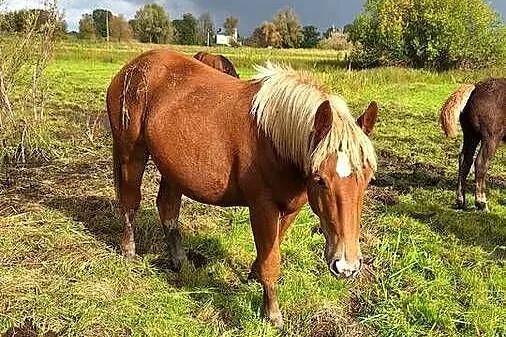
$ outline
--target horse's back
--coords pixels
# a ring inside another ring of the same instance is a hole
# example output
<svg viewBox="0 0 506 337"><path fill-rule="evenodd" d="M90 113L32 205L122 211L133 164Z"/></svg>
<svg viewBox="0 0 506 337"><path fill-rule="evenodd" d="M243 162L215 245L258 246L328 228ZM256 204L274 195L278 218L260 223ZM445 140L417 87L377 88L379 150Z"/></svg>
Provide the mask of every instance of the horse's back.
<svg viewBox="0 0 506 337"><path fill-rule="evenodd" d="M152 109L161 104L166 106L176 103L181 103L181 98L185 97L190 103L206 94L206 98L213 91L219 97L236 89L238 83L233 83L230 77L213 70L194 59L173 51L162 49L158 49L143 53L124 66L112 80L107 92L107 105L112 124L119 124L119 116L127 105L130 110L147 110ZM188 96L188 92L193 92L193 97Z"/></svg>

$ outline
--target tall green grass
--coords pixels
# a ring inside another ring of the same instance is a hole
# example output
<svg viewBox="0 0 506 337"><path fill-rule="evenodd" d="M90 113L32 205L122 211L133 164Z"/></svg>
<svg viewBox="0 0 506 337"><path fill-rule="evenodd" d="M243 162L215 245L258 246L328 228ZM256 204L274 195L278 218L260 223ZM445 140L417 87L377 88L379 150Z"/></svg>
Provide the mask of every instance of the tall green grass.
<svg viewBox="0 0 506 337"><path fill-rule="evenodd" d="M50 330L65 336L502 336L506 334L506 165L504 148L500 149L490 170L489 189L490 213L452 210L459 141L445 141L437 123L438 108L458 83L500 73L495 69L470 73L458 72L438 73L391 68L355 72L329 66L313 67L310 61L334 57L323 52L312 57L309 51L279 51L224 48L212 51L228 54L238 64L242 79L254 73L250 65L272 54L280 60L303 59L305 63L297 66L309 68L334 92L344 96L356 116L373 100L377 100L381 108L373 139L381 161L375 182L369 190L364 212L362 241L367 267L356 282L335 279L329 274L323 258L323 238L318 232L318 220L307 208L301 213L282 246L282 272L278 295L286 324L285 332L278 332L261 319L261 286L246 279L255 252L246 209L237 208L217 208L184 201L181 219L186 248L195 258L197 266L187 265L181 273L170 272L165 265L165 245L154 203L159 176L151 164L144 179L142 206L138 216L136 237L140 255L135 261L127 262L121 257L118 246L121 227L114 210L110 138L103 112L105 91L111 78L127 60L151 46L135 45L116 45L109 50L102 45L67 44L62 47L48 70L51 79L48 94L49 103L43 122L45 141L54 153L48 161L35 166L10 167L4 172L0 190L0 333L31 317L42 333ZM196 53L196 48L176 47L188 54Z"/></svg>

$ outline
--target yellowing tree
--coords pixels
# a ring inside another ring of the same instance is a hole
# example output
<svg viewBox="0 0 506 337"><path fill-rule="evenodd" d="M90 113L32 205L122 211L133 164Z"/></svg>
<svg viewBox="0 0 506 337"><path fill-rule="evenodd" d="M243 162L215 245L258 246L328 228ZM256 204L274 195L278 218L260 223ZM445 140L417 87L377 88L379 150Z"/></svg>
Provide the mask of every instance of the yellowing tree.
<svg viewBox="0 0 506 337"><path fill-rule="evenodd" d="M261 27L262 38L264 43L265 43L265 46L277 47L281 47L282 43L282 39L281 35L277 29L277 27L271 22L264 22Z"/></svg>
<svg viewBox="0 0 506 337"><path fill-rule="evenodd" d="M110 34L110 38L116 40L120 42L130 41L133 36L133 32L130 26L122 14L118 16L111 17L109 24Z"/></svg>
<svg viewBox="0 0 506 337"><path fill-rule="evenodd" d="M272 18L272 22L281 36L281 46L284 48L297 48L300 46L303 39L303 32L299 17L297 15L293 10L289 8L285 8L277 12Z"/></svg>

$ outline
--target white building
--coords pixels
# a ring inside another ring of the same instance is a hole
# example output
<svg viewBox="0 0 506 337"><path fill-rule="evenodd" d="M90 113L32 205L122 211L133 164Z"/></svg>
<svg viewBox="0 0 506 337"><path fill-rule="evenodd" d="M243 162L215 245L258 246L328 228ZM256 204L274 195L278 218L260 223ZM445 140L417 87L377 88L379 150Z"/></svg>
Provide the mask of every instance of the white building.
<svg viewBox="0 0 506 337"><path fill-rule="evenodd" d="M233 34L234 35L226 35L222 33L221 32L221 28L218 32L216 36L216 44L218 45L222 45L231 46L235 41L237 44L238 38L238 31L236 27Z"/></svg>

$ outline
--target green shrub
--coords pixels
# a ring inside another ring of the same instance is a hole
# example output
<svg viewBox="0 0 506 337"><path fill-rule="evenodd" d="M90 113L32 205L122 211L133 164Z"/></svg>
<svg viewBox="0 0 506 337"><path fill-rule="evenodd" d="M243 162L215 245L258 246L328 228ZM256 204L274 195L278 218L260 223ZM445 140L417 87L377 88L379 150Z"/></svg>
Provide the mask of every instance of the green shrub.
<svg viewBox="0 0 506 337"><path fill-rule="evenodd" d="M504 57L505 31L504 24L488 4L483 0L367 0L363 13L356 18L350 30L350 38L357 46L351 55L352 64L359 67L367 67L387 65L400 65L441 70L453 68L473 68L490 66Z"/></svg>

